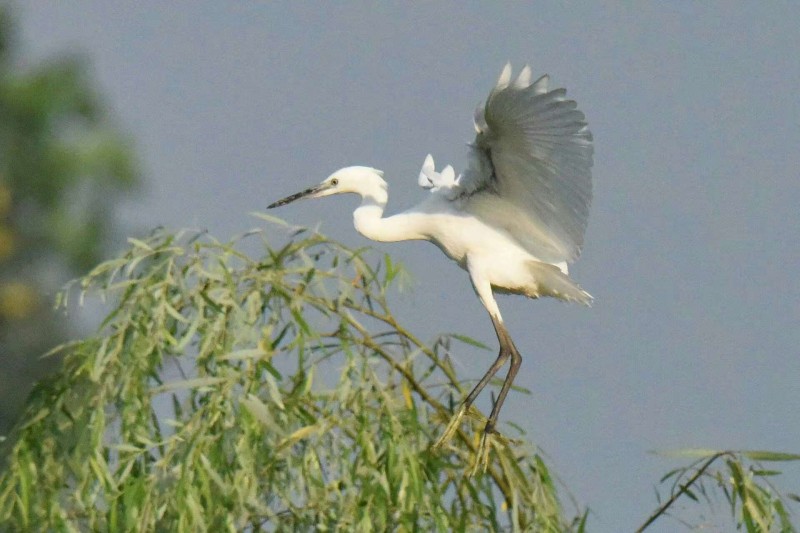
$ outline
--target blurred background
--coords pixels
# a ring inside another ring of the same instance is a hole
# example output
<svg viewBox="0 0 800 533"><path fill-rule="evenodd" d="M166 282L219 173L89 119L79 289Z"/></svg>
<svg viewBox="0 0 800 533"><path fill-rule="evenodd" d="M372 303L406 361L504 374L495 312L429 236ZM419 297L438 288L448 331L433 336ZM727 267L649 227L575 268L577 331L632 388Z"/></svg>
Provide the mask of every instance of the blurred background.
<svg viewBox="0 0 800 533"><path fill-rule="evenodd" d="M576 500L591 507L590 531L613 532L634 530L656 505L652 486L677 462L647 452L692 447L800 451L800 356L800 241L800 122L797 8L788 2L675 4L613 3L559 5L436 2L423 4L218 3L210 0L187 3L88 1L61 3L34 0L3 5L0 44L0 435L10 427L33 379L54 364L38 357L56 342L86 332L86 315L55 316L50 310L55 291L64 282L124 246L125 236L145 233L154 226L205 228L222 240L262 224L247 214L322 179L338 168L359 163L384 169L391 188L389 213L411 205L427 194L415 185L425 154L463 169L474 107L485 97L506 61L551 75L584 110L596 139L595 196L584 253L570 275L596 297L593 309L503 296L499 305L525 361L516 382L532 394L511 393L502 418L520 425L544 451ZM424 339L441 332L464 332L494 347L492 327L463 273L428 243L371 244L401 259L414 277L412 288L396 297L395 315ZM370 244L352 229L353 198L292 204L277 214L354 246ZM452 356L463 379L479 378L496 354L465 346ZM795 466L777 484L800 492L800 474ZM664 521L652 531L675 531Z"/></svg>
<svg viewBox="0 0 800 533"><path fill-rule="evenodd" d="M118 239L115 211L121 198L135 189L139 181L128 140L111 122L106 104L89 72L87 55L75 55L73 47L61 47L60 51L43 59L31 59L21 42L17 10L0 3L0 435L6 434L18 416L33 382L45 376L59 365L56 357L40 357L55 345L81 333L83 320L57 315L53 310L54 294L67 280L84 272L101 259Z"/></svg>

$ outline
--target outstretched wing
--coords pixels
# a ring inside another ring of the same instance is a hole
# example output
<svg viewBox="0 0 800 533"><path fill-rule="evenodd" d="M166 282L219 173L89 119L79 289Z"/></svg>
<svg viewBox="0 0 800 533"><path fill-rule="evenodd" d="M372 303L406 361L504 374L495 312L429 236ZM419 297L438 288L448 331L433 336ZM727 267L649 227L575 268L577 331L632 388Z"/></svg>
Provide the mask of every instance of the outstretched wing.
<svg viewBox="0 0 800 533"><path fill-rule="evenodd" d="M495 87L484 104L475 113L476 140L471 146L471 160L467 169L458 179L459 196L465 200L464 209L493 225L502 227L527 249L542 260L551 262L571 261L579 257L587 222L592 193L591 172L593 150L592 137L583 113L578 110L576 102L566 99L566 89L548 89L549 79L546 75L531 83L531 69L526 66L515 81L511 83L511 65L506 65Z"/></svg>

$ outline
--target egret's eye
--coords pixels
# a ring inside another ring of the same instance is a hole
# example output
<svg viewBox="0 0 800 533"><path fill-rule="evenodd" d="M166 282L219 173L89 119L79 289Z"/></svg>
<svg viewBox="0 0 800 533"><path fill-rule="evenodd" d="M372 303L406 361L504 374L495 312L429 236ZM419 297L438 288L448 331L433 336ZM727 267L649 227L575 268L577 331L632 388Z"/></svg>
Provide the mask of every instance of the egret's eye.
<svg viewBox="0 0 800 533"><path fill-rule="evenodd" d="M336 186L338 185L339 180L335 178L330 181L331 185Z"/></svg>

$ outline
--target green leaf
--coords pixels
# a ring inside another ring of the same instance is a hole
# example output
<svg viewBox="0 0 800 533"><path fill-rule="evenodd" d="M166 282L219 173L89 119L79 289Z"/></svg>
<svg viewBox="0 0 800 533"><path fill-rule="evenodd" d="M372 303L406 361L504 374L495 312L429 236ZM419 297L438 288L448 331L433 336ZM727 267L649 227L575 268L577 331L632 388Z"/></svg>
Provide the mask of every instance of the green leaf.
<svg viewBox="0 0 800 533"><path fill-rule="evenodd" d="M126 443L122 443L120 444L113 444L109 446L109 448L115 450L123 452L136 453L140 453L144 451L143 449Z"/></svg>
<svg viewBox="0 0 800 533"><path fill-rule="evenodd" d="M472 338L465 335L453 333L449 333L448 336L460 341L460 342L488 351L492 350L488 346Z"/></svg>
<svg viewBox="0 0 800 533"><path fill-rule="evenodd" d="M269 414L269 410L265 404L256 396L248 394L245 398L240 399L240 402L254 418L266 426L270 427L274 424L272 418Z"/></svg>
<svg viewBox="0 0 800 533"><path fill-rule="evenodd" d="M218 357L219 360L228 361L236 361L260 359L268 356L268 354L262 350L257 348L255 349L246 349L233 351Z"/></svg>
<svg viewBox="0 0 800 533"><path fill-rule="evenodd" d="M261 212L248 212L249 215L260 219L275 225L282 226L287 228L294 227L282 219L278 217L274 216Z"/></svg>
<svg viewBox="0 0 800 533"><path fill-rule="evenodd" d="M152 389L152 394L155 395L175 390L186 389L195 389L205 387L210 387L225 382L226 378L216 377L202 377L192 379L170 382Z"/></svg>
<svg viewBox="0 0 800 533"><path fill-rule="evenodd" d="M693 448L684 448L686 449L666 450L654 450L650 453L666 457L687 458L706 458L715 455L728 452L713 449Z"/></svg>
<svg viewBox="0 0 800 533"><path fill-rule="evenodd" d="M793 461L800 460L800 454L757 450L748 450L739 452L740 454L749 459L755 461Z"/></svg>

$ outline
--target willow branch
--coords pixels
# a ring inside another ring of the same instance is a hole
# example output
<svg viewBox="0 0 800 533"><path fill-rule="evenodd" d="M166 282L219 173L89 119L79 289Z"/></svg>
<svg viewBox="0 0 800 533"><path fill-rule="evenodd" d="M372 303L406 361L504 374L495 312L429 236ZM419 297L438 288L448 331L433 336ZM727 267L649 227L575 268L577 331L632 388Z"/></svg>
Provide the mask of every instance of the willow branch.
<svg viewBox="0 0 800 533"><path fill-rule="evenodd" d="M733 455L728 451L722 451L714 454L705 462L685 484L682 484L677 492L673 493L669 499L652 513L648 519L637 529L635 533L640 533L648 527L657 519L667 511L677 500L680 497L688 491L691 486L695 483L716 460L725 455Z"/></svg>

